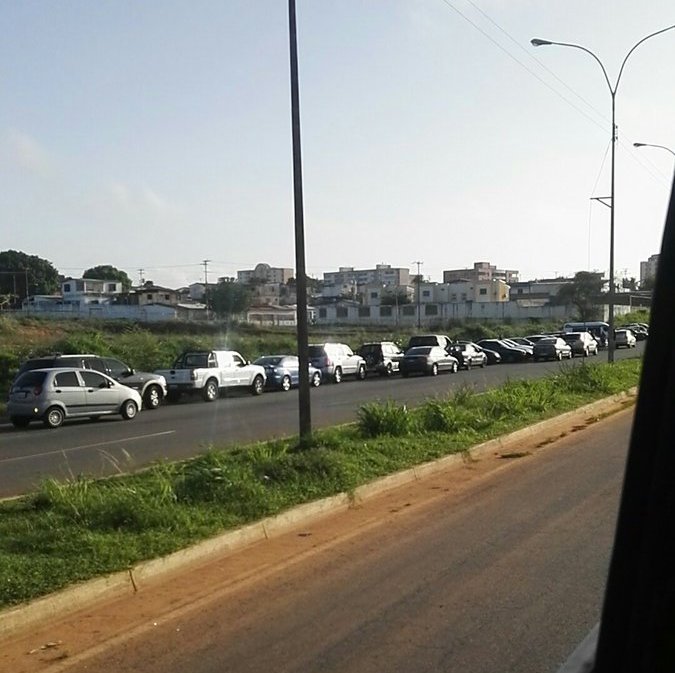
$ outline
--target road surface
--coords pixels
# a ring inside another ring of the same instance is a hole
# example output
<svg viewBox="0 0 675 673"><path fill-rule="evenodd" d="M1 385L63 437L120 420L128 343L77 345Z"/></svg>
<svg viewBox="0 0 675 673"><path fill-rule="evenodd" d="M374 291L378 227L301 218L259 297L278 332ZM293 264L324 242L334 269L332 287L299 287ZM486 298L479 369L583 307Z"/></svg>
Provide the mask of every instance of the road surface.
<svg viewBox="0 0 675 673"><path fill-rule="evenodd" d="M78 475L101 476L134 470L161 459L177 460L191 457L214 445L219 447L298 434L297 390L289 393L271 392L256 398L243 392L206 404L199 398L187 399L176 405L165 405L154 411L145 411L130 422L115 416L95 422L87 420L73 422L51 431L38 422L23 430L15 430L8 422L0 427L0 498L28 492L42 479L49 477L62 479ZM560 365L554 362L494 366L432 377L390 378L370 377L364 382L346 381L340 385L326 384L311 390L313 427L324 427L354 420L358 409L363 403L374 400L392 400L410 405L419 404L426 398L444 394L463 385L472 385L477 391L497 386L509 378L538 378L556 370ZM617 359L643 354L644 341L638 349L616 351ZM602 352L593 362L605 361L606 353ZM576 358L572 362L576 365L587 360Z"/></svg>
<svg viewBox="0 0 675 673"><path fill-rule="evenodd" d="M543 673L556 671L599 618L632 417L630 409L540 448L525 444L509 458L492 456L392 491L352 509L181 573L136 594L87 610L60 623L52 623L0 645L0 669L20 673L52 670L163 673L214 673L231 672L274 673ZM39 649L46 642L57 643L53 648Z"/></svg>

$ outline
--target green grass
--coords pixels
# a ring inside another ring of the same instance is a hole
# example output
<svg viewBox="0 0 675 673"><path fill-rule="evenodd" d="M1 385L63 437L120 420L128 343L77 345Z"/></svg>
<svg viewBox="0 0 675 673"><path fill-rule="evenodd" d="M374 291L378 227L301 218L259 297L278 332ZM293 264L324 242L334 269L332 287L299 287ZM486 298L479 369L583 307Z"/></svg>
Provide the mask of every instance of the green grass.
<svg viewBox="0 0 675 673"><path fill-rule="evenodd" d="M54 352L69 353L93 352L100 355L117 357L141 372L168 368L182 351L189 348L222 348L238 350L245 357L252 360L264 354L296 353L296 331L292 328L261 328L249 325L221 323L213 324L181 323L177 322L141 325L126 321L60 320L0 316L0 401L4 397L19 366L27 358ZM534 321L514 323L469 320L451 322L430 327L425 331L446 333L453 339L478 339L559 329L559 324L554 322L542 323ZM310 341L319 342L335 340L348 343L354 349L367 341L390 340L406 345L412 329L390 329L374 326L370 328L350 326L340 327L310 326Z"/></svg>
<svg viewBox="0 0 675 673"><path fill-rule="evenodd" d="M359 410L357 423L315 432L311 447L301 449L295 439L279 440L225 450L215 447L195 459L179 463L160 463L141 473L99 480L77 478L67 482L45 481L37 492L16 500L0 503L0 608L24 602L85 579L128 568L143 560L161 556L218 533L282 511L294 505L353 489L378 477L449 454L467 450L471 445L637 385L641 364L637 358L606 365L561 366L558 372L542 380L509 382L480 395L465 387L447 397L430 399L413 410L392 402L366 404Z"/></svg>

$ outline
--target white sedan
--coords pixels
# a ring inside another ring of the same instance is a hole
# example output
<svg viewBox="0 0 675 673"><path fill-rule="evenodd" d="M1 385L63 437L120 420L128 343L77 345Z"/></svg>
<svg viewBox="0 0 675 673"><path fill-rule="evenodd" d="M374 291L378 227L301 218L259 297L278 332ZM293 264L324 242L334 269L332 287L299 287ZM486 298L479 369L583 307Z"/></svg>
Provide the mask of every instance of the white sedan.
<svg viewBox="0 0 675 673"><path fill-rule="evenodd" d="M629 329L619 329L615 331L615 347L617 348L621 347L632 348L636 347L637 340L633 332Z"/></svg>

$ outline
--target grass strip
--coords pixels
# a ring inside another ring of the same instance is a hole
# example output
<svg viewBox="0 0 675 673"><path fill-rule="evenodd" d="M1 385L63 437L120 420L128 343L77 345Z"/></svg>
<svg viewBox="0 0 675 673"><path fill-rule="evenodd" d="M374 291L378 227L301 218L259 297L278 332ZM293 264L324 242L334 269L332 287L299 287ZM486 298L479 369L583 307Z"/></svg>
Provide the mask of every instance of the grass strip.
<svg viewBox="0 0 675 673"><path fill-rule="evenodd" d="M165 555L226 530L281 512L292 506L353 489L376 478L430 460L469 449L473 445L637 385L642 361L632 358L611 364L561 365L558 372L540 380L513 380L479 395L466 386L446 397L436 397L413 409L391 402L362 405L355 424L316 431L311 448L299 448L296 439L278 440L220 450L216 446L197 458L177 463L160 463L138 474L98 480L81 477L66 482L44 481L36 492L15 500L0 503L0 608L26 602L80 581L128 568L141 561Z"/></svg>

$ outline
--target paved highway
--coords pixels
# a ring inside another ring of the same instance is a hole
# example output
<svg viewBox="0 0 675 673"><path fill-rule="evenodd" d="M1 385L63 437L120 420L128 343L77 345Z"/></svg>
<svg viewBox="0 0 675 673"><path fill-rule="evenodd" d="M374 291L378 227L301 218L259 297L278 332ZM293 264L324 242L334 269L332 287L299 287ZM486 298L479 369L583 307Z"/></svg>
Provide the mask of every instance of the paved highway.
<svg viewBox="0 0 675 673"><path fill-rule="evenodd" d="M175 405L166 405L155 411L142 413L130 423L114 416L95 422L87 420L69 423L56 430L47 430L38 422L23 430L15 430L8 422L0 426L0 498L26 493L45 477L65 478L81 474L98 476L136 469L162 459L176 460L190 457L214 445L223 446L297 434L297 390L288 393L272 392L255 398L247 394L232 395L207 405L199 398L185 400ZM325 384L311 391L313 424L317 428L354 420L357 409L365 402L375 400L393 400L411 405L417 404L427 397L445 394L462 385L472 385L477 391L498 385L508 378L541 377L558 368L558 362L501 365L433 377L390 378L370 377L364 382L346 381L339 385ZM643 353L645 341L637 349L617 351L617 359ZM606 354L602 353L591 362L606 360ZM572 363L579 364L583 361L577 357Z"/></svg>
<svg viewBox="0 0 675 673"><path fill-rule="evenodd" d="M162 673L245 671L252 673L456 673L540 673L556 671L599 618L632 417L630 409L538 449L525 443L510 461L494 455L401 488L343 512L141 588L138 594L84 609L80 614L30 629L0 646L0 666L15 673L100 671ZM55 641L54 649L39 650L42 644Z"/></svg>

